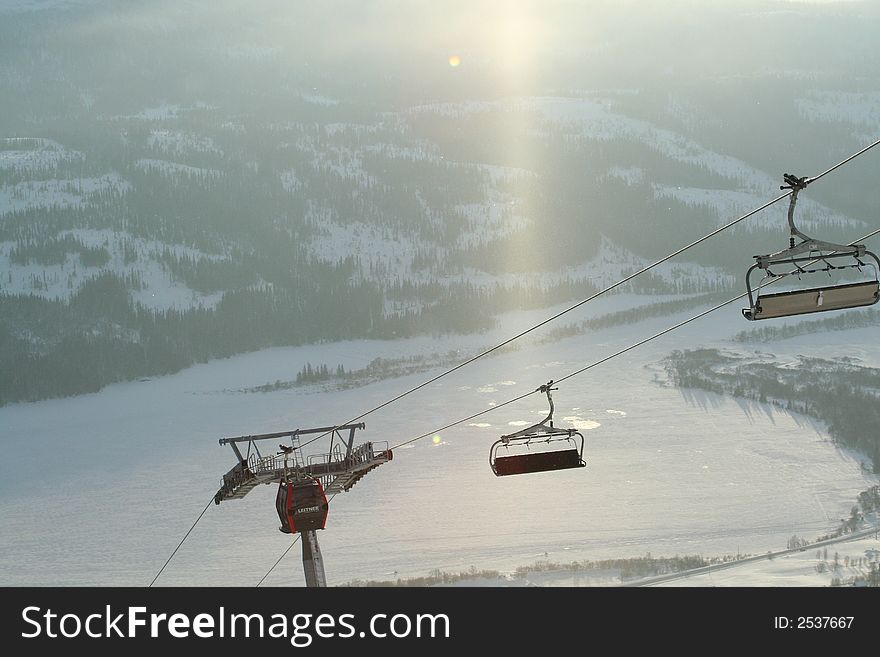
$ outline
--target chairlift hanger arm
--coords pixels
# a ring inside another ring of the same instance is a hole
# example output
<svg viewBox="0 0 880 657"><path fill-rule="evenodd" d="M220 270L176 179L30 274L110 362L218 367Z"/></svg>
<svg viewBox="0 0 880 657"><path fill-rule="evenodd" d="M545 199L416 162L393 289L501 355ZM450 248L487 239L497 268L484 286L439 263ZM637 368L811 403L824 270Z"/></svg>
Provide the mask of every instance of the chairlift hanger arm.
<svg viewBox="0 0 880 657"><path fill-rule="evenodd" d="M798 193L805 188L815 178L799 177L786 173L782 176L787 184L780 186L780 190L791 189L787 218L790 230L790 244L789 248L770 254L754 256L758 267L764 269L775 263L786 262L791 262L795 256L806 253L816 253L828 251L838 252L842 256L861 257L865 255L865 246L861 244L845 245L817 240L805 234L796 227L794 216ZM794 238L800 238L801 242L796 244Z"/></svg>
<svg viewBox="0 0 880 657"><path fill-rule="evenodd" d="M535 392L544 392L547 396L549 404L549 413L543 421L514 433L502 436L500 439L506 443L513 439L527 438L533 436L547 435L551 436L572 435L574 429L562 429L553 427L553 419L554 407L551 392L559 389L553 386L553 379L546 384L542 385Z"/></svg>
<svg viewBox="0 0 880 657"><path fill-rule="evenodd" d="M780 190L791 189L790 201L787 215L788 223L790 228L792 239L796 236L806 241L812 241L810 238L798 230L794 222L794 212L799 191L806 188L810 181L806 178L797 178L791 174L785 173L784 178L788 185L780 186Z"/></svg>

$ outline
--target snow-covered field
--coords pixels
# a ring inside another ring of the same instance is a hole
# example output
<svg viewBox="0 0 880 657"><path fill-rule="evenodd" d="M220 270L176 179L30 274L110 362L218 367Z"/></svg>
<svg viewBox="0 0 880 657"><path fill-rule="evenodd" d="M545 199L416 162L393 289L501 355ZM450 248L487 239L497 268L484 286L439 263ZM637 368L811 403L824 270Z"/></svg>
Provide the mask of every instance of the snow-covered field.
<svg viewBox="0 0 880 657"><path fill-rule="evenodd" d="M775 558L753 562L718 571L695 575L664 583L660 586L830 586L835 578L842 580L866 576L870 571L870 564L877 563L880 552L880 540L875 536L836 544L825 549L807 546L803 551Z"/></svg>
<svg viewBox="0 0 880 657"><path fill-rule="evenodd" d="M156 129L151 131L147 142L150 147L160 152L175 155L182 155L190 152L222 154L222 151L210 137L202 136L197 134L173 130Z"/></svg>
<svg viewBox="0 0 880 657"><path fill-rule="evenodd" d="M842 122L850 124L853 130L853 134L872 141L876 138L876 132L880 125L880 92L819 92L815 91L797 100L797 109L801 115L812 120Z"/></svg>
<svg viewBox="0 0 880 657"><path fill-rule="evenodd" d="M703 573L671 575L664 581L653 583L650 578L643 580L626 580L625 585L640 585L683 587L711 586L758 587L775 586L812 587L826 587L869 575L874 564L880 562L880 541L876 535L849 540L845 540L830 546L806 546L800 551L784 555L728 563L718 569ZM480 577L464 578L447 585L461 587L482 586L555 587L622 586L619 570L610 569L574 570L561 568L529 571L521 573L502 573L497 577ZM539 558L536 562L537 569L544 560Z"/></svg>
<svg viewBox="0 0 880 657"><path fill-rule="evenodd" d="M721 219L720 224L722 225L766 203L771 197L740 191L705 189L688 187L652 185L655 198L672 198L690 207L703 207L715 210ZM866 226L866 222L853 219L837 212L832 211L811 199L799 199L797 209L797 225L806 230L817 231L826 230L830 227L847 229L855 236ZM783 228L783 210L757 215L758 221L747 223L746 228L761 225L762 217L764 226ZM787 201L778 207L787 207Z"/></svg>
<svg viewBox="0 0 880 657"><path fill-rule="evenodd" d="M147 172L156 172L164 176L173 177L177 176L185 178L189 177L206 178L216 177L221 175L220 171L216 169L212 169L195 167L167 160L147 159L141 159L135 162L135 166Z"/></svg>
<svg viewBox="0 0 880 657"><path fill-rule="evenodd" d="M458 572L472 567L508 572L543 558L558 562L646 555L763 553L782 548L793 534L810 539L833 530L852 508L858 493L879 480L860 468L860 457L832 445L823 426L768 406L660 386L657 361L672 349L716 345L746 326L736 308L728 308L563 384L555 396L558 425L579 424L587 439L587 469L507 478L493 477L486 460L490 443L513 427L541 419L546 407L538 394L440 434L439 445L427 439L396 451L395 458L333 501L327 530L320 535L329 582L423 576L435 569ZM295 377L306 362L356 369L376 358L462 349L462 356L507 337L550 312L508 315L496 332L477 336L353 342L264 351L201 365L172 376L112 386L97 394L0 408L0 434L7 456L0 468L0 584L147 585L219 486L220 475L235 463L231 451L216 444L219 437L341 423L430 376L426 373L332 393L315 386L262 394L240 394L227 391ZM360 439L396 444L536 388L692 314L685 313L591 333L548 345L525 340L519 349L484 359L368 417ZM290 543L276 528L273 487L263 486L243 500L212 505L158 582L165 585L255 585ZM875 329L814 335L782 343L780 350L858 355L869 365L880 362ZM653 300L621 295L601 299L566 317L574 321ZM303 584L297 545L267 580L270 585ZM743 584L775 583L755 575Z"/></svg>
<svg viewBox="0 0 880 657"><path fill-rule="evenodd" d="M62 180L34 180L0 187L0 216L28 209L55 207L59 208L72 207L84 207L92 197L102 194L121 195L130 189L130 184L114 172L99 177Z"/></svg>
<svg viewBox="0 0 880 657"><path fill-rule="evenodd" d="M132 300L152 310L185 309L200 307L210 308L219 303L223 292L201 294L175 279L161 261L161 254L166 251L176 256L200 260L204 259L217 260L223 256L205 253L193 248L134 237L129 233L104 229L72 229L59 232L59 238L73 237L87 247L105 249L109 257L105 265L85 267L77 253L67 253L64 262L51 265L39 264L31 261L23 264L12 261L11 255L16 242L0 242L0 272L4 273L0 285L0 293L14 295L32 295L55 300L67 301L87 282L107 272L138 276L143 288L131 292ZM126 248L136 256L130 262L126 260Z"/></svg>
<svg viewBox="0 0 880 657"><path fill-rule="evenodd" d="M56 141L44 138L2 138L0 144L5 149L0 151L0 170L8 169L19 170L32 170L44 167L49 168L57 166L59 162L65 161L80 160L84 158L83 153L67 149Z"/></svg>

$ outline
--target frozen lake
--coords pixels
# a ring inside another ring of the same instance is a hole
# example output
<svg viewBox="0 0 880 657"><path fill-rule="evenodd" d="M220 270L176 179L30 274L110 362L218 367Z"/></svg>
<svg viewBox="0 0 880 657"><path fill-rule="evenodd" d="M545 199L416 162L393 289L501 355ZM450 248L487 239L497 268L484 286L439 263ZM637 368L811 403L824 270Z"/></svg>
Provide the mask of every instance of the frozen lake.
<svg viewBox="0 0 880 657"><path fill-rule="evenodd" d="M860 457L833 446L821 424L766 406L661 386L655 379L666 379L657 362L673 350L718 345L747 326L735 304L564 383L555 396L557 426L580 426L586 438L586 469L496 479L487 465L488 448L497 437L546 415L545 399L538 394L441 434L439 445L428 439L396 451L394 459L333 500L326 530L319 534L329 583L426 575L432 570L511 569L545 557L558 561L652 555L761 553L783 547L792 535L811 538L834 529L856 502L857 493L879 481L860 469ZM0 408L0 437L7 456L0 468L0 585L147 585L217 489L222 475L235 463L231 450L217 445L220 437L338 424L430 377L436 370L332 393L309 387L253 395L229 391L294 378L306 362L358 369L377 358L462 349L464 356L499 341L553 313L546 310L507 316L496 331L476 336L343 343L269 350L197 366L173 376L112 386L97 394ZM519 349L481 360L368 417L360 439L398 443L524 393L694 314L695 310L542 344L525 340ZM211 507L160 579L158 585L255 585L290 543L277 529L273 486L262 486L243 499ZM880 364L876 328L808 336L779 344L778 353L858 356L871 366ZM547 328L653 300L622 295L593 302ZM303 585L297 545L265 582L271 585ZM775 345L734 345L773 353Z"/></svg>

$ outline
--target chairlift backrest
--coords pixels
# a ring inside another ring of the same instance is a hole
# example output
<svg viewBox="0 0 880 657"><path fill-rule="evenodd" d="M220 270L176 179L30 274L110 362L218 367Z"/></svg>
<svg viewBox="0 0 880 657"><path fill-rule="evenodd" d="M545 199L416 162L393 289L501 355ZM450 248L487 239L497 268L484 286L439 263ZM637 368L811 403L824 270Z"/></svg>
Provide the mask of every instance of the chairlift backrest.
<svg viewBox="0 0 880 657"><path fill-rule="evenodd" d="M537 452L505 456L496 456L492 468L496 476L501 476L559 470L574 468L585 467L585 463L578 448L545 452Z"/></svg>
<svg viewBox="0 0 880 657"><path fill-rule="evenodd" d="M835 310L854 308L872 305L880 301L880 282L870 281L813 289L788 291L779 293L760 295L754 307L743 310L744 316L750 320L768 319Z"/></svg>

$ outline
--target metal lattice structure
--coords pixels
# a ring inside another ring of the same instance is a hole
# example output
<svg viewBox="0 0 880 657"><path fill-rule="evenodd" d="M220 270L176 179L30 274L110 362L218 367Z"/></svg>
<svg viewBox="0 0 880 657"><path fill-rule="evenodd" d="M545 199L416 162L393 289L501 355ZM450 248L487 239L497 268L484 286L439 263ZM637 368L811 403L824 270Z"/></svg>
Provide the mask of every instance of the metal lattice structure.
<svg viewBox="0 0 880 657"><path fill-rule="evenodd" d="M243 498L258 485L278 483L284 478L284 454L271 453L265 456L260 452L258 442L266 440L289 438L293 447L293 464L288 468L294 478L312 477L320 480L326 493L335 494L348 491L363 477L373 469L391 460L393 455L386 442L367 442L354 446L355 430L366 428L364 423L296 430L219 439L221 445L230 445L238 460L237 464L224 475L222 486L215 495L215 503L219 505L223 501ZM314 434L330 434L330 449L326 452L304 456L298 444L299 437ZM241 445L247 445L243 452Z"/></svg>

